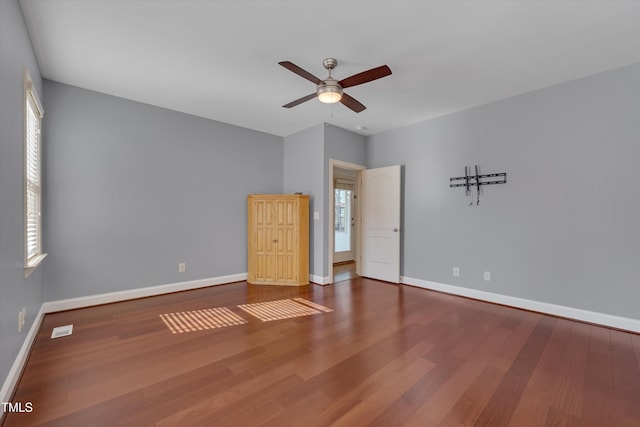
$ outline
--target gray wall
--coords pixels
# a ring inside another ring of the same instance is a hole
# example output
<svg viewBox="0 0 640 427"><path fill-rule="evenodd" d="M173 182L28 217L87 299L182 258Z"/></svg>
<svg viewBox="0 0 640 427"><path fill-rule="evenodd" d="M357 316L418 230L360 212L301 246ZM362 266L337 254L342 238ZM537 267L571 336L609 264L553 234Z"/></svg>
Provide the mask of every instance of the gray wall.
<svg viewBox="0 0 640 427"><path fill-rule="evenodd" d="M330 230L328 222L329 164L329 158L357 164L364 165L366 160L366 144L363 136L351 132L326 123L324 123L284 138L284 189L285 193L300 191L311 196L310 235L310 273L316 276L325 277L329 275L328 256L328 234ZM317 221L313 219L313 211L319 212L320 217Z"/></svg>
<svg viewBox="0 0 640 427"><path fill-rule="evenodd" d="M47 143L45 152L47 192L45 227L49 254L45 268L47 283L44 293L45 300L54 300L247 272L246 195L253 193L281 192L283 180L283 138L45 80L44 94L48 122L44 133ZM187 262L187 272L178 274L178 262Z"/></svg>
<svg viewBox="0 0 640 427"><path fill-rule="evenodd" d="M23 85L22 67L26 67L41 98L41 75L18 3L14 0L1 0L0 5L0 385L4 384L11 367L42 303L43 268L48 259L36 269L27 280L24 279L23 168ZM22 332L18 333L18 313L22 307L26 307L26 323ZM44 249L48 249L48 242L44 239ZM43 123L47 120L46 114Z"/></svg>
<svg viewBox="0 0 640 427"><path fill-rule="evenodd" d="M329 159L338 160L355 164L365 166L367 159L366 154L367 150L366 137L329 124L325 124L325 131L324 174L323 178L324 198L324 207L323 226L325 231L323 235L323 276L328 276L330 270L328 255L330 250L329 245L329 233L333 232L333 225L329 225L329 216L328 212L329 204L329 197L334 197L329 194L330 189L329 176Z"/></svg>
<svg viewBox="0 0 640 427"><path fill-rule="evenodd" d="M309 268L310 274L322 276L322 244L323 240L322 236L323 230L321 220L314 220L313 215L314 210L320 212L320 218L324 218L323 207L323 200L321 196L323 189L323 165L322 161L324 148L324 125L320 124L284 138L284 193L302 192L310 195L310 231Z"/></svg>
<svg viewBox="0 0 640 427"><path fill-rule="evenodd" d="M638 283L640 254L640 63L630 66L551 87L373 136L368 138L368 167L405 164L404 261L402 275L409 277L627 317L640 319L640 287ZM481 173L508 172L508 184L483 187L479 206L469 206L462 188L449 188L449 178L463 175L465 165L480 164ZM490 283L482 280L483 270L493 274ZM459 278L451 277L454 265L462 270Z"/></svg>

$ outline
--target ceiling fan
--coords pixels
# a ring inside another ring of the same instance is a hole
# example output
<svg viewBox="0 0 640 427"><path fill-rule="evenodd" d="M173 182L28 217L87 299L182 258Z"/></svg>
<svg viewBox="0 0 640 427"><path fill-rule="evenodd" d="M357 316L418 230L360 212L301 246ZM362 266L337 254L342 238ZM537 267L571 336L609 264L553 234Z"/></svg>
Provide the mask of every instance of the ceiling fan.
<svg viewBox="0 0 640 427"><path fill-rule="evenodd" d="M316 84L317 86L316 92L310 94L284 105L283 108L291 108L316 97L323 103L333 103L340 102L355 112L359 113L367 108L354 98L343 92L343 89L372 81L393 74L387 65L380 66L354 75L338 81L332 77L331 72L337 65L337 60L333 58L327 58L322 61L324 66L328 71L330 76L322 80L289 61L278 62L281 66Z"/></svg>

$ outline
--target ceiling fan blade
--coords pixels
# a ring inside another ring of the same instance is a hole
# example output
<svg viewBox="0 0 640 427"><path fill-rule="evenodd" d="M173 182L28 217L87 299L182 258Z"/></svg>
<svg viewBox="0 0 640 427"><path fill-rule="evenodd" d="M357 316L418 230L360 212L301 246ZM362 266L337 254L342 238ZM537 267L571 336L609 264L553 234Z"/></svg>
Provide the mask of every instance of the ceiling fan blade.
<svg viewBox="0 0 640 427"><path fill-rule="evenodd" d="M318 78L310 73L289 61L283 61L278 64L289 70L310 81L318 85L324 82Z"/></svg>
<svg viewBox="0 0 640 427"><path fill-rule="evenodd" d="M340 102L355 112L358 113L366 109L366 107L354 98L350 96L345 93L343 93Z"/></svg>
<svg viewBox="0 0 640 427"><path fill-rule="evenodd" d="M309 100L314 98L318 95L314 91L314 93L308 95L291 102L282 106L285 108L291 108Z"/></svg>
<svg viewBox="0 0 640 427"><path fill-rule="evenodd" d="M387 76L392 74L391 70L387 65L383 65L354 75L346 78L340 81L339 83L342 88L346 88L362 84Z"/></svg>

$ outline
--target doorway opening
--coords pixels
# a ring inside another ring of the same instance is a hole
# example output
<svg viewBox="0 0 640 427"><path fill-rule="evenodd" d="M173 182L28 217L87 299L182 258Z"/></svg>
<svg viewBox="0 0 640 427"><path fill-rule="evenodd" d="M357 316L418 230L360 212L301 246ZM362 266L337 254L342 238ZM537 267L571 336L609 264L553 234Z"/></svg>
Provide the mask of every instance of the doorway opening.
<svg viewBox="0 0 640 427"><path fill-rule="evenodd" d="M330 159L329 170L329 231L328 235L329 245L329 283L345 280L357 277L359 271L358 267L359 257L359 201L358 197L359 187L359 174L366 167L359 165Z"/></svg>
<svg viewBox="0 0 640 427"><path fill-rule="evenodd" d="M334 264L339 263L354 262L354 255L355 215L356 211L354 203L355 201L355 180L350 180L342 178L335 178L334 199Z"/></svg>
<svg viewBox="0 0 640 427"><path fill-rule="evenodd" d="M348 280L358 277L358 275L356 272L356 266L354 261L350 261L346 262L339 262L333 264L333 279L334 283L337 282Z"/></svg>

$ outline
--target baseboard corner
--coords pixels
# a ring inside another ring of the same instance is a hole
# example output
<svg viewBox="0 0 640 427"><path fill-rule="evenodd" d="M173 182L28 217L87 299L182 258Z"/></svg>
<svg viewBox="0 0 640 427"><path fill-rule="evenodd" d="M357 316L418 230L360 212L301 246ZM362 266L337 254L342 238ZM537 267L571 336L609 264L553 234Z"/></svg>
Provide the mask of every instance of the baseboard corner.
<svg viewBox="0 0 640 427"><path fill-rule="evenodd" d="M310 274L309 277L310 282L320 285L327 285L331 283L330 278L329 276L319 276Z"/></svg>

